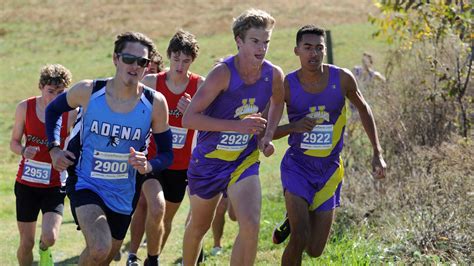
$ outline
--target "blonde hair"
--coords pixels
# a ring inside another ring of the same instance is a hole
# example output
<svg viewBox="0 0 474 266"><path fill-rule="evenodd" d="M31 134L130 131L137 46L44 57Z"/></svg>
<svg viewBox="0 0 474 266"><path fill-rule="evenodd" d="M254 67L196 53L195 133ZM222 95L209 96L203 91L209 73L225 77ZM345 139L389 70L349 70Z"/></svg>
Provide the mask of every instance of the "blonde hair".
<svg viewBox="0 0 474 266"><path fill-rule="evenodd" d="M270 14L265 11L257 9L248 9L241 14L236 18L234 20L232 27L234 38L240 37L243 41L247 31L251 28L263 28L267 30L272 30L275 24L275 20Z"/></svg>
<svg viewBox="0 0 474 266"><path fill-rule="evenodd" d="M69 87L72 81L72 74L67 68L62 65L58 64L48 64L43 67L40 71L40 75L39 84L40 89L44 87L45 85L62 86L65 88Z"/></svg>

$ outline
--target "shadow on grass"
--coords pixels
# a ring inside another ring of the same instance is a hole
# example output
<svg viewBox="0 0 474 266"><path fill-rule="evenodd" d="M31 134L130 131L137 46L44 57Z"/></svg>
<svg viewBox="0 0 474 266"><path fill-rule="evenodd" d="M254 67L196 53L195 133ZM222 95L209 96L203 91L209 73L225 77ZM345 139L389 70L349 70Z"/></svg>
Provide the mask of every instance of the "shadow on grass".
<svg viewBox="0 0 474 266"><path fill-rule="evenodd" d="M54 265L77 265L79 260L79 256L74 256L76 257L73 257L66 259L62 261L55 262ZM32 266L39 266L39 262L38 261L34 261L32 264Z"/></svg>
<svg viewBox="0 0 474 266"><path fill-rule="evenodd" d="M76 257L72 257L64 260L63 261L55 262L55 265L77 265L79 260L79 256L74 256Z"/></svg>

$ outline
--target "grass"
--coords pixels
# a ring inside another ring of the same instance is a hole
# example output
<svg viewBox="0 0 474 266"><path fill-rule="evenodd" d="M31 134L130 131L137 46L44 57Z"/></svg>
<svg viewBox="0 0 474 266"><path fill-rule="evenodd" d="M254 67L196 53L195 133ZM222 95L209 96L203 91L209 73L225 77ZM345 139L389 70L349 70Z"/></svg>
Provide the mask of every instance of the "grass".
<svg viewBox="0 0 474 266"><path fill-rule="evenodd" d="M273 33L271 46L267 58L288 73L298 67L298 59L293 55L294 39L297 28L309 22L321 24L332 32L335 63L340 66L350 68L359 63L363 50L375 54L377 68L381 68L386 48L386 44L370 39L374 27L367 23L364 17L367 8L360 1L346 0L331 4L326 1L295 1L291 3L283 1L264 3L260 1L247 1L236 3L227 0L222 4L209 0L186 4L182 1L144 2L117 3L117 1L83 1L82 5L74 6L66 1L3 1L0 13L0 134L0 199L3 203L0 207L1 238L0 253L3 259L1 265L16 265L16 250L19 239L15 219L15 201L13 186L19 158L8 150L15 107L20 100L38 94L37 81L40 67L47 63L60 63L72 70L74 82L84 79L107 77L114 73L111 56L114 35L124 30L139 30L151 36L156 42L160 52L164 53L169 38L177 28L183 27L197 35L201 48L200 54L190 70L205 76L216 59L236 52L229 28L231 18L250 6L268 9L277 19L277 27ZM367 265L381 261L397 262L396 253L386 253L384 246L391 246L372 233L374 229L370 223L354 223L343 207L353 203L342 194L343 208L339 210L330 240L322 257L314 260L305 255L303 265ZM285 138L276 142L277 154L270 158L262 158L261 173L262 194L263 198L257 265L278 265L285 245L273 245L271 239L272 230L284 215L284 204L279 175L279 163L287 146ZM67 200L59 239L52 251L58 265L76 264L79 255L84 246L84 239L73 222ZM184 225L189 205L186 197L176 216L172 233L161 257L163 264L168 265L180 258ZM206 265L228 265L233 240L237 231L237 224L227 219L223 237L224 253L218 257L208 257ZM212 248L212 239L208 233L204 245L206 252ZM146 249L140 248L138 257L145 258ZM438 263L437 258L429 258L423 262ZM129 239L127 235L122 249L126 249ZM366 150L353 153L367 155ZM117 264L124 265L124 258ZM38 231L42 222L38 219ZM35 246L35 262L38 259Z"/></svg>

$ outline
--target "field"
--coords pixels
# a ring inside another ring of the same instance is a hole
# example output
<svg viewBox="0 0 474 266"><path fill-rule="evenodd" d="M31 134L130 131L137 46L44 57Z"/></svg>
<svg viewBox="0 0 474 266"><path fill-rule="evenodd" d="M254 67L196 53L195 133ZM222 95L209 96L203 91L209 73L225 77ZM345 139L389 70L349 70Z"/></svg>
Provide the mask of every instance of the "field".
<svg viewBox="0 0 474 266"><path fill-rule="evenodd" d="M150 36L156 43L160 51L164 56L169 39L179 27L192 32L197 36L201 49L199 56L190 70L205 76L217 58L236 52L230 28L232 18L247 8L252 7L264 9L270 12L277 20L267 58L287 73L298 67L298 61L293 52L296 31L302 25L311 23L323 26L332 33L335 64L349 68L359 63L363 51L370 51L376 59L375 68L382 68L385 53L389 48L384 42L370 38L376 28L367 22L367 12L376 12L370 0L312 1L237 1L231 0L173 1L169 0L155 1L73 1L52 0L44 1L3 0L0 9L0 131L0 184L0 199L3 203L0 207L1 238L0 255L4 258L0 265L16 265L16 250L19 238L15 218L15 202L13 186L19 158L9 150L9 143L15 108L18 101L39 93L37 87L39 68L46 63L60 63L69 68L73 74L73 83L83 79L113 76L114 70L111 57L115 35L126 30L140 31ZM343 191L342 203L330 242L321 258L315 259L304 256L304 265L351 265L398 261L397 253L386 252L393 244L383 240L381 234L371 233L375 226L369 222L360 222L372 206L366 206L354 212L344 210L347 205L352 206L357 197L346 198ZM284 215L284 205L278 171L281 158L287 146L286 139L277 141L277 154L269 158L262 159L261 180L263 191L263 203L259 246L256 265L278 265L285 245L274 245L271 241L271 231ZM52 251L57 265L75 264L84 245L82 234L76 230L67 202L60 237ZM368 179L368 172L356 170L362 168L369 168L369 154L364 146L368 141L363 133L348 142L355 143L359 151L345 154L349 168L346 177L350 180L344 186L354 186L354 180ZM161 261L164 265L171 265L180 258L184 223L188 209L188 202L186 198L175 219L174 229L162 254ZM223 241L225 253L218 257L209 257L204 265L227 265L237 227L235 223L227 219ZM352 165L353 157L361 154L367 157L362 159L367 165ZM206 236L205 251L209 252L212 247L212 234ZM436 263L441 260L435 256L428 256L421 262ZM144 258L147 250L140 248L139 257ZM127 251L128 235L121 250ZM125 265L126 252L120 262L116 265ZM379 195L370 195L371 202L376 201ZM39 258L35 248L35 261ZM352 218L353 213L362 214ZM361 201L357 206L365 205Z"/></svg>

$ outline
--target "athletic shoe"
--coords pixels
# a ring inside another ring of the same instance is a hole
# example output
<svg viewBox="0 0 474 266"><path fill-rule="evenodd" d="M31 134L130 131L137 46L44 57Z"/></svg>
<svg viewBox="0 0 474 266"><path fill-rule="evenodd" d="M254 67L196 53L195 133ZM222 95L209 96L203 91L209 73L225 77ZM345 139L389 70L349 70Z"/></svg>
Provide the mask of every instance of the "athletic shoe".
<svg viewBox="0 0 474 266"><path fill-rule="evenodd" d="M279 244L285 241L286 239L290 234L290 226L288 216L286 215L285 219L280 225L276 226L273 232L273 243L275 244Z"/></svg>
<svg viewBox="0 0 474 266"><path fill-rule="evenodd" d="M39 250L39 254L40 258L39 262L39 266L54 266L53 258L52 257L51 251L49 248L46 250L42 250L40 247Z"/></svg>
<svg viewBox="0 0 474 266"><path fill-rule="evenodd" d="M221 254L222 254L222 248L217 246L215 247L213 247L210 253L211 256L217 256Z"/></svg>
<svg viewBox="0 0 474 266"><path fill-rule="evenodd" d="M126 266L138 266L140 265L138 261L139 261L139 259L136 255L130 254L128 257L126 264Z"/></svg>

